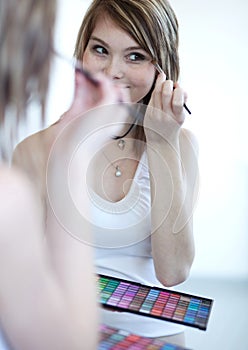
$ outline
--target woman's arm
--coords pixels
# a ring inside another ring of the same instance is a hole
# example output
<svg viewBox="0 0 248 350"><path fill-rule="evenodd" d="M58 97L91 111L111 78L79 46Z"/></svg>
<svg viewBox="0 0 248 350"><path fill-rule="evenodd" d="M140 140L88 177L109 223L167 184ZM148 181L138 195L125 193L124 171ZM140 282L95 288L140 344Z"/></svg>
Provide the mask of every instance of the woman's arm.
<svg viewBox="0 0 248 350"><path fill-rule="evenodd" d="M13 239L19 238L18 244L21 248L16 257L13 251L11 258L9 253L1 257L3 261L9 257L8 264L14 259L12 268L14 280L8 281L8 269L1 272L6 274L6 282L3 286L6 300L5 307L5 320L4 327L9 338L13 344L22 344L20 338L35 325L33 334L30 339L24 336L22 349L75 349L80 348L95 349L97 342L97 326L96 289L92 258L91 232L87 221L79 227L88 241L79 239L62 224L54 211L53 204L49 202L50 195L49 190L53 190L53 185L57 185L59 195L55 197L59 202L59 208L62 212L61 217L69 219L75 225L73 214L68 205L67 201L60 200L68 183L61 182L61 169L68 173L68 168L62 169L68 151L73 159L74 152L80 142L77 138L79 134L81 140L94 133L98 136L98 130L104 130L105 124L110 124L109 133L103 132L97 138L94 145L88 150L83 147L83 155L76 164L76 170L69 173L76 178L70 190L75 192L80 198L80 208L87 212L86 188L82 184L82 174L87 172L87 165L94 152L94 147L99 148L103 142L118 131L119 125L112 126L114 118L123 116L125 120L127 114L125 108L118 103L123 100L124 91L113 85L111 81L103 76L97 76L98 84L92 85L81 73L76 73L75 84L75 95L71 108L64 114L64 118L45 130L24 140L16 149L13 159L13 164L24 172L35 187L36 199L32 193L32 204L17 203L12 209L14 214L27 219L27 227L19 233L18 227L23 225L14 225ZM33 290L32 294L28 285L20 285L21 296L18 300L23 300L19 306L17 299L12 303L12 299L16 296L17 286L29 265L31 267L26 276ZM40 196L47 205L41 209L46 212L35 210L39 214L32 213L32 207L38 204ZM41 227L44 227L44 216L47 221L45 238ZM10 213L6 211L6 228L10 219ZM28 259L21 265L22 257L29 253ZM37 293L37 303L29 299ZM95 108L102 105L112 106L101 109ZM20 320L15 320L15 314L20 314ZM29 208L25 215L20 209ZM34 219L36 215L43 216L38 220ZM38 338L43 341L37 345ZM62 338L58 338L57 334L62 334ZM41 228L37 226L39 220ZM40 314L39 320L36 314Z"/></svg>
<svg viewBox="0 0 248 350"><path fill-rule="evenodd" d="M1 194L0 211L0 292L1 297L0 310L0 317L1 325L13 349L38 349L81 349L85 346L90 349L97 349L97 321L96 288L93 276L91 251L90 247L72 242L64 247L64 254L70 256L71 261L77 267L83 255L84 265L84 270L67 270L67 283L73 281L75 291L81 284L81 279L85 279L86 289L80 289L82 293L72 293L55 272L49 252L43 234L40 213L36 206L36 200L31 185L23 176L16 172L8 170L3 170L0 176L0 190Z"/></svg>
<svg viewBox="0 0 248 350"><path fill-rule="evenodd" d="M151 186L152 208L151 212L152 228L152 253L157 277L164 286L171 286L183 282L188 276L194 257L193 222L192 218L198 181L197 152L197 142L192 133L181 128L185 117L183 106L185 95L182 89L178 87L174 90L172 81L165 81L165 77L162 73L158 78L145 118L145 130L147 141L147 149L149 166L151 177Z"/></svg>

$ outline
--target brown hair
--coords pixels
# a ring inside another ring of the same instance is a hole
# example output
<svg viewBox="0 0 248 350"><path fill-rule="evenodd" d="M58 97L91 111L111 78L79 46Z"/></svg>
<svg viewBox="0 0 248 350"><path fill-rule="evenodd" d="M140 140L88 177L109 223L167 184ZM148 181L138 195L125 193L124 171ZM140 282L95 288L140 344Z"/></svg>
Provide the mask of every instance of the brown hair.
<svg viewBox="0 0 248 350"><path fill-rule="evenodd" d="M10 135L0 135L6 139L16 133L20 121L25 120L27 104L31 97L37 99L41 104L43 116L48 84L48 77L50 66L51 49L56 7L56 0L0 0L0 100L0 125L2 129L6 123L11 126L9 131ZM0 151L4 148L3 140L1 140ZM6 118L14 118L12 123ZM6 112L11 111L11 113Z"/></svg>

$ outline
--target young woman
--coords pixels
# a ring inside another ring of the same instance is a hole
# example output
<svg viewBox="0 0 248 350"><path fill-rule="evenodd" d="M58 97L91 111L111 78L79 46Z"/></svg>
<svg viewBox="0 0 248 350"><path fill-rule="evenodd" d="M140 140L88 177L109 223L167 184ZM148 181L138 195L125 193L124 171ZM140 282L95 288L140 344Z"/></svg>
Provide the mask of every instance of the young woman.
<svg viewBox="0 0 248 350"><path fill-rule="evenodd" d="M169 3L165 0L123 0L94 0L83 20L78 36L75 51L76 58L82 61L85 69L92 73L103 72L113 80L115 84L123 87L129 92L131 103L143 104L144 116L128 135L108 143L104 149L95 156L92 163L95 177L91 179L92 196L94 205L92 209L94 217L96 244L96 264L98 272L126 278L153 285L159 282L168 287L183 282L188 276L194 256L192 213L194 192L197 177L196 144L195 137L181 126L188 115L183 105L186 101L186 94L178 84L179 70L178 43L178 25L176 17ZM130 315L104 311L104 322L145 335L154 336L163 336L181 331L171 326ZM158 63L164 72L158 75L153 63ZM126 133L127 128L123 128L121 136Z"/></svg>
<svg viewBox="0 0 248 350"><path fill-rule="evenodd" d="M35 187L32 182L33 178L28 178L25 173L14 167L10 168L8 163L11 157L11 148L16 140L20 126L26 123L28 104L33 100L40 104L42 112L40 117L43 118L48 84L50 62L52 54L53 30L56 7L54 0L0 0L0 132L0 248L0 349L24 350L43 349L97 349L98 316L96 298L96 290L91 247L58 230L53 238L56 242L55 247L44 234L42 213ZM109 103L119 101L120 95L107 79L98 77L98 84L94 88L96 102L92 102L91 106L106 98ZM72 105L71 112L78 108L82 111L89 106L89 96L83 92L89 90L84 76L77 71L75 97ZM44 144L37 139L36 147L42 148ZM34 157L39 157L38 153L34 154L32 149L30 153ZM83 228L86 234L89 228L85 224ZM55 263L59 260L60 264Z"/></svg>
<svg viewBox="0 0 248 350"><path fill-rule="evenodd" d="M136 109L135 123L130 126L130 120L123 120L115 138L109 137L100 150L92 152L88 179L88 195L90 199L90 217L95 246L95 263L97 272L155 285L173 286L182 282L187 278L194 258L194 246L192 216L195 188L197 181L196 140L190 132L182 128L186 115L185 107L186 95L178 83L179 71L178 44L178 25L176 17L169 3L164 0L94 0L86 13L79 32L74 55L91 74L102 73L111 78L115 85L129 96L130 110ZM107 324L146 336L161 337L183 332L181 328L168 323L128 314L106 311L102 313L102 320ZM30 148L39 135L35 135L22 143L16 150L15 160L31 174L35 174L39 184L44 182L44 171L34 171L29 159L24 160L23 154ZM43 138L47 138L53 127L43 131ZM164 73L157 74L156 63L160 66ZM80 184L80 178L73 182L75 187ZM102 110L102 115L107 115L105 106ZM112 118L112 123L117 122L117 115ZM99 128L93 128L96 136L99 132ZM48 149L42 149L42 154L48 154ZM80 200L75 197L75 203L79 204ZM49 232L49 219L46 226ZM180 343L180 340L167 338Z"/></svg>

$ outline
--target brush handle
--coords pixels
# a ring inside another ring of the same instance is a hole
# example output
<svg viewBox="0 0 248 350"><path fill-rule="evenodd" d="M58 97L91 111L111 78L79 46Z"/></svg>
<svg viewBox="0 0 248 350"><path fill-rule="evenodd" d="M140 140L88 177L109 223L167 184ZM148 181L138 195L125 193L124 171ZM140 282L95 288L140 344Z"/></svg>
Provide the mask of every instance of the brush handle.
<svg viewBox="0 0 248 350"><path fill-rule="evenodd" d="M191 112L185 103L184 102L183 106L187 112L191 115Z"/></svg>

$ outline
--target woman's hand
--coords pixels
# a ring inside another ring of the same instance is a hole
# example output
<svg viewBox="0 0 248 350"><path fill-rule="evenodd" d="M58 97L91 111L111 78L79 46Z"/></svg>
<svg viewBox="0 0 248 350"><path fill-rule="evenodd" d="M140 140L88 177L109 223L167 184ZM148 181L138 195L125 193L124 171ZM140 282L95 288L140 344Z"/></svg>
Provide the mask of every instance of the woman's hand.
<svg viewBox="0 0 248 350"><path fill-rule="evenodd" d="M130 123L131 117L128 109L125 103L129 101L129 91L117 85L105 75L101 73L94 75L90 75L86 71L75 70L75 88L73 101L70 107L54 125L57 127L55 131L56 139L58 138L58 130L64 130L63 132L65 135L65 126L68 140L77 140L76 134L80 136L81 141L85 139L89 141L89 136L93 141L91 152L92 154L94 147L101 148L104 143L110 140L114 136L122 134L125 123Z"/></svg>
<svg viewBox="0 0 248 350"><path fill-rule="evenodd" d="M174 83L170 80L166 80L166 74L162 73L158 75L154 90L152 94L151 99L149 105L155 108L160 109L164 112L166 116L173 118L179 125L182 125L184 121L186 115L183 106L186 101L187 96L183 89L179 85L178 83Z"/></svg>
<svg viewBox="0 0 248 350"><path fill-rule="evenodd" d="M75 70L75 90L73 100L71 105L68 111L64 114L63 119L71 120L71 119L88 111L94 108L99 107L104 105L117 104L124 101L129 101L129 96L127 96L127 91L116 85L114 85L112 81L103 74L99 73L93 77L89 76L78 70Z"/></svg>
<svg viewBox="0 0 248 350"><path fill-rule="evenodd" d="M185 109L184 108L184 104L187 100L187 96L183 89L179 85L178 83L174 83L170 80L166 80L166 75L162 73L158 75L158 76L145 117L144 124L146 136L148 141L161 141L162 139L169 140L177 133L184 122L186 117Z"/></svg>

